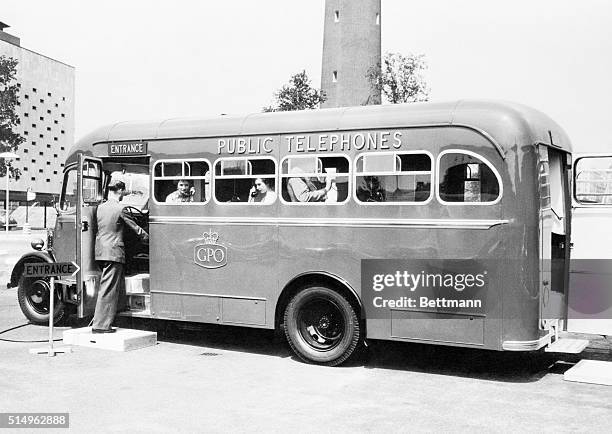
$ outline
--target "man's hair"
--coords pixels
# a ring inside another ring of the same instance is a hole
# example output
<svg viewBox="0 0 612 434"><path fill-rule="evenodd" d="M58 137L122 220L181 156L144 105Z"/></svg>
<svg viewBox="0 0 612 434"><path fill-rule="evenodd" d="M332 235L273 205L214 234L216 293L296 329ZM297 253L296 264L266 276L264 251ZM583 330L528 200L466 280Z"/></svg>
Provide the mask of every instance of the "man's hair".
<svg viewBox="0 0 612 434"><path fill-rule="evenodd" d="M124 182L119 180L118 180L110 183L108 187L109 190L115 192L119 190L126 190L126 186Z"/></svg>

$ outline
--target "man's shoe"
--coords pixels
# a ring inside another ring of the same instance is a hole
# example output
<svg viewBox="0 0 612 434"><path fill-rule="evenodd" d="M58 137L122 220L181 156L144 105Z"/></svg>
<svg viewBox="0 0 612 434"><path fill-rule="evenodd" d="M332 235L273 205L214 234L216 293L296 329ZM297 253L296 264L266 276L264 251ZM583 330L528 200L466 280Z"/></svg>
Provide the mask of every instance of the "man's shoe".
<svg viewBox="0 0 612 434"><path fill-rule="evenodd" d="M111 328L109 329L92 329L92 333L95 334L116 333L116 329Z"/></svg>

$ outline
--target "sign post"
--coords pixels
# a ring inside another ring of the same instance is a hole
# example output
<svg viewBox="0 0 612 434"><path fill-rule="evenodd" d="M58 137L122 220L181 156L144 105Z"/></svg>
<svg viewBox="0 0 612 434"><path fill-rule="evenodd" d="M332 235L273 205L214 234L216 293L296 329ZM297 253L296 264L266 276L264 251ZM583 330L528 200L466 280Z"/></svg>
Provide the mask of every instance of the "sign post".
<svg viewBox="0 0 612 434"><path fill-rule="evenodd" d="M26 225L29 225L29 203L34 200L35 200L36 197L36 193L31 190L31 187L28 187L26 194Z"/></svg>
<svg viewBox="0 0 612 434"><path fill-rule="evenodd" d="M25 263L23 275L26 277L50 277L49 296L49 344L47 349L42 348L30 349L30 354L42 354L47 353L49 357L53 357L57 353L71 353L71 347L53 348L54 306L54 297L55 277L63 275L74 275L81 269L75 262L53 263L38 263Z"/></svg>

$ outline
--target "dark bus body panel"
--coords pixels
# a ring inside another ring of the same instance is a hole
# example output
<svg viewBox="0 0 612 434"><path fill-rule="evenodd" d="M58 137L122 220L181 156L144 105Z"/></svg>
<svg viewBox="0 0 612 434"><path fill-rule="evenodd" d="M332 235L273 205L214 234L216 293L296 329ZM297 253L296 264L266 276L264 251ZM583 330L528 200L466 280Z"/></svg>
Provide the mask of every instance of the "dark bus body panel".
<svg viewBox="0 0 612 434"><path fill-rule="evenodd" d="M468 150L485 158L499 173L503 189L501 201L490 205L446 205L436 198L437 171L431 187L431 198L423 204L391 206L363 206L351 198L343 205L301 206L280 203L280 197L273 205L255 206L215 203L214 197L205 204L184 206L150 202L150 260L151 316L157 318L269 328L278 327L280 301L286 301L283 292L296 289L290 284L301 276L321 276L345 285L361 304L361 259L472 259L488 261L490 282L486 296L486 313L482 316L392 310L390 319L365 318L368 338L440 343L503 350L505 342L526 342L526 350L546 333L541 327L540 230L538 172L538 144L571 153L569 141L558 125L537 111L516 104L472 101L448 103L377 106L201 119L116 124L99 129L77 143L65 166L75 163L79 153L105 159L110 142L147 141L151 168L158 160L177 158L207 159L211 167L219 157L238 156L217 151L219 137L274 137L272 156L279 167L285 156L301 154L280 145L287 135L392 130L402 131L402 150L422 150L431 153L434 167L439 154L448 150ZM212 230L227 249L227 264L217 269L202 268L194 258L194 247ZM56 253L58 262L69 258L70 247L57 245L62 239L57 232L70 231L70 216L61 215L56 229ZM353 166L359 150L344 153ZM375 225L372 221L385 221L390 224ZM64 234L66 244L75 241Z"/></svg>

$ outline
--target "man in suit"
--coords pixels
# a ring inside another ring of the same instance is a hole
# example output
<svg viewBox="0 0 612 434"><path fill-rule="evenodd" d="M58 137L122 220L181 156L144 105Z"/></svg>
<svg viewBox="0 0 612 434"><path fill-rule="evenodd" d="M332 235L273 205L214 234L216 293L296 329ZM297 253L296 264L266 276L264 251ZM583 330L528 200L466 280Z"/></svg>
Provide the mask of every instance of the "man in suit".
<svg viewBox="0 0 612 434"><path fill-rule="evenodd" d="M95 259L102 270L100 285L95 311L92 330L93 333L111 333L116 331L111 326L117 310L117 305L119 298L124 289L124 275L125 251L123 237L123 231L126 226L135 232L142 241L148 243L148 234L137 224L120 203L125 193L126 187L123 181L114 181L109 185L108 200L97 207L95 222L97 226L95 244Z"/></svg>
<svg viewBox="0 0 612 434"><path fill-rule="evenodd" d="M302 169L298 167L293 167L291 173L293 176L289 178L287 192L292 202L324 202L333 185L332 184L336 179L332 176L328 175L326 178L326 184L324 188L318 189L310 179L306 177L300 177L299 175L304 173Z"/></svg>

